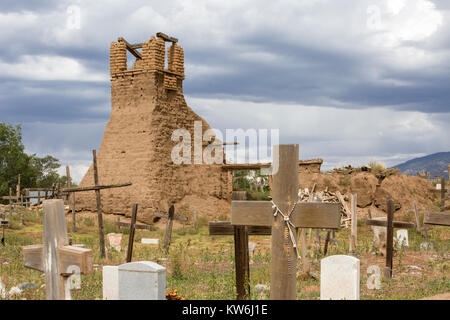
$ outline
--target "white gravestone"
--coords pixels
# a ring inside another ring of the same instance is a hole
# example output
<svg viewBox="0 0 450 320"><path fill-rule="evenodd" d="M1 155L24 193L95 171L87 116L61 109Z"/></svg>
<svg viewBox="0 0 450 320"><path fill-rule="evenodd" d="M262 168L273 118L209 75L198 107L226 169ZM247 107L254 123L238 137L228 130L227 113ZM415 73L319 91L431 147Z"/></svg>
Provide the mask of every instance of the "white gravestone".
<svg viewBox="0 0 450 320"><path fill-rule="evenodd" d="M399 229L401 230L397 230L396 233L397 245L399 248L403 246L409 246L408 237L408 230L406 229Z"/></svg>
<svg viewBox="0 0 450 320"><path fill-rule="evenodd" d="M159 243L159 239L149 238L141 238L141 243L144 244L151 244L158 245Z"/></svg>
<svg viewBox="0 0 450 320"><path fill-rule="evenodd" d="M359 300L360 292L360 260L352 256L342 255L333 255L335 256L330 256L321 260L320 291L320 300Z"/></svg>
<svg viewBox="0 0 450 320"><path fill-rule="evenodd" d="M114 248L116 251L120 252L121 250L122 234L120 233L108 233L107 236L110 246Z"/></svg>
<svg viewBox="0 0 450 320"><path fill-rule="evenodd" d="M119 300L165 300L166 280L166 269L162 266L156 263L148 261L141 261L137 262L133 262L124 264L118 266L118 282L119 291L118 289Z"/></svg>
<svg viewBox="0 0 450 320"><path fill-rule="evenodd" d="M441 184L436 184L436 190L441 190Z"/></svg>
<svg viewBox="0 0 450 320"><path fill-rule="evenodd" d="M118 300L119 298L118 292L119 288L119 279L118 266L103 266L103 300Z"/></svg>

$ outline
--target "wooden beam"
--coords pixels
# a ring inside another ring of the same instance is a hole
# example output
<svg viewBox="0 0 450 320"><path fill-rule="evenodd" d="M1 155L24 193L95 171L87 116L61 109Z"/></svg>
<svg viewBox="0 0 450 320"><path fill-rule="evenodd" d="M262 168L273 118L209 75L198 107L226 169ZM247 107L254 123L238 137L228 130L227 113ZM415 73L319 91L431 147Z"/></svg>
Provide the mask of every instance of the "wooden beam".
<svg viewBox="0 0 450 320"><path fill-rule="evenodd" d="M80 192L89 191L104 190L102 189L116 188L130 186L133 184L131 182L127 182L127 183L116 184L106 185L98 185L86 187L69 188L65 188L61 189L61 192L64 193Z"/></svg>
<svg viewBox="0 0 450 320"><path fill-rule="evenodd" d="M409 229L413 229L417 226L413 223L407 222L394 221L393 223L393 227L396 228ZM370 220L366 220L366 225L374 226L387 227L387 221L380 220L376 220L372 219L373 220L368 219Z"/></svg>
<svg viewBox="0 0 450 320"><path fill-rule="evenodd" d="M209 222L209 235L234 235L234 227L231 223L230 221L217 221L213 222ZM247 231L248 235L271 235L271 227L269 226L247 226Z"/></svg>
<svg viewBox="0 0 450 320"><path fill-rule="evenodd" d="M156 230L156 228L155 227L151 225L135 224L135 229L140 229L152 231ZM126 222L116 221L116 225L119 227L130 227L131 224Z"/></svg>
<svg viewBox="0 0 450 320"><path fill-rule="evenodd" d="M271 163L257 163L255 164L223 164L222 167L223 170L258 170L262 168L267 168L271 166Z"/></svg>
<svg viewBox="0 0 450 320"><path fill-rule="evenodd" d="M126 49L138 59L142 59L142 55L129 43L122 37L119 37L118 40L120 42L124 42L126 46Z"/></svg>
<svg viewBox="0 0 450 320"><path fill-rule="evenodd" d="M173 37L171 37L161 32L157 32L159 33L156 33L156 36L163 39L164 41L168 42L177 43L178 41L178 39Z"/></svg>
<svg viewBox="0 0 450 320"><path fill-rule="evenodd" d="M426 224L433 225L450 226L450 213L446 213L440 212L441 213L430 212L426 212L424 216L424 220L423 223Z"/></svg>
<svg viewBox="0 0 450 320"><path fill-rule="evenodd" d="M340 229L340 207L339 203L327 203L302 202L298 203L292 216L291 221L297 228L313 228L336 229ZM234 225L271 226L273 219L273 211L271 202L267 201L232 201L231 223Z"/></svg>
<svg viewBox="0 0 450 320"><path fill-rule="evenodd" d="M156 212L153 214L157 217L169 219L169 215L165 213L161 212ZM188 221L187 217L175 214L173 217L174 220Z"/></svg>
<svg viewBox="0 0 450 320"><path fill-rule="evenodd" d="M96 189L98 190L95 190L96 196L97 211L98 221L99 239L100 245L101 257L105 257L105 246L104 237L103 222L102 215L101 200L100 189ZM93 166L94 182L95 186L98 186L99 182L98 181L98 175L97 162L96 151L94 148L93 153Z"/></svg>

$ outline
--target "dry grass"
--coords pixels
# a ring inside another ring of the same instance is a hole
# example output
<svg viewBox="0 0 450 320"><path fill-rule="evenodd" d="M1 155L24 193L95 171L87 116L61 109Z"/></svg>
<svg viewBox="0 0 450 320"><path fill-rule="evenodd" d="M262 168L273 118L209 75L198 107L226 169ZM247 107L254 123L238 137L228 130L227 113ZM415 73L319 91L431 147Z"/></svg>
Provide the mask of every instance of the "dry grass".
<svg viewBox="0 0 450 320"><path fill-rule="evenodd" d="M187 299L235 299L234 249L232 236L208 236L208 226L204 224L197 232L189 226L178 225L174 231L169 254L165 254L158 246L140 244L141 237L159 238L161 244L164 234L163 228L153 231L137 230L135 239L133 261L149 260L158 262L167 267L167 290L174 290ZM420 243L425 240L415 231L410 231L410 247L395 253L394 260L394 278L387 282L383 281L381 290L368 290L365 284L368 276L366 272L368 266L374 264L384 268L384 258L372 254L372 231L360 220L358 232L358 245L357 254L361 261L361 299L417 299L450 292L450 281L449 276L450 229L443 227L435 227L429 235L434 242L434 250L428 252L420 251ZM12 217L12 227L6 230L7 247L0 247L0 278L6 286L7 290L24 282L31 282L37 284L39 288L26 290L19 296L8 299L45 299L45 279L40 272L24 268L21 246L42 243L42 214L38 216L27 214L25 218L25 226L19 226L19 217ZM123 236L121 253L109 248L107 257L102 259L99 255L98 238L94 214L79 214L78 219L78 233L68 233L73 239L73 243L83 243L94 251L95 271L91 274L82 276L82 289L72 292L73 299L102 299L102 278L101 265L117 265L125 262L128 235ZM251 261L251 288L260 283L270 285L270 236L251 236L250 241L258 243ZM301 275L297 279L297 299L319 299L319 289L320 260L323 256L310 249L309 255L312 261L312 271L316 278ZM330 245L328 255L348 253L349 229L342 229L336 233L338 243ZM120 232L114 224L116 217L105 215L105 232ZM251 299L261 299L252 292ZM67 226L71 225L69 214ZM410 266L420 267L417 271ZM126 234L126 229L120 230Z"/></svg>

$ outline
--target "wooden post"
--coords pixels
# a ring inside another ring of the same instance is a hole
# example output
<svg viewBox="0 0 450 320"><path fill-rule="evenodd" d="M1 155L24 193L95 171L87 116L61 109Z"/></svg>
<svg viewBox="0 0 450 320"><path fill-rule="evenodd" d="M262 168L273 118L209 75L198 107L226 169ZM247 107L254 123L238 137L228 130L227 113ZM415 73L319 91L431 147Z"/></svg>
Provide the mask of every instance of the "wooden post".
<svg viewBox="0 0 450 320"><path fill-rule="evenodd" d="M390 197L387 201L387 227L386 238L387 236L386 243L386 266L384 272L384 278L387 279L391 279L392 277L393 255L393 229L394 207L394 202Z"/></svg>
<svg viewBox="0 0 450 320"><path fill-rule="evenodd" d="M248 238L248 232L246 226L234 226L234 233L235 255L235 266L236 278L237 300L244 300L249 299L250 295L250 274L249 261Z"/></svg>
<svg viewBox="0 0 450 320"><path fill-rule="evenodd" d="M326 236L324 248L324 256L326 256L328 248L328 243L329 245L331 231L329 230L328 229Z"/></svg>
<svg viewBox="0 0 450 320"><path fill-rule="evenodd" d="M137 212L138 204L134 203L132 207L132 214L131 219L130 230L128 246L126 262L128 263L132 261L132 257L134 240L135 231L135 227L137 216Z"/></svg>
<svg viewBox="0 0 450 320"><path fill-rule="evenodd" d="M171 238L172 229L174 214L174 205L171 205L170 209L169 207L168 218L166 228L166 232L165 232L163 248L166 253L168 252L170 244Z"/></svg>
<svg viewBox="0 0 450 320"><path fill-rule="evenodd" d="M96 194L97 211L98 217L99 239L100 243L101 257L105 257L105 244L104 240L103 221L102 216L101 201L100 190L95 190ZM97 163L96 151L94 148L93 153L93 163L94 179L94 183L96 186L99 185Z"/></svg>
<svg viewBox="0 0 450 320"><path fill-rule="evenodd" d="M445 209L445 204L446 192L445 183L445 179L442 175L441 180L441 193L440 191L441 199L441 206L440 210L442 213Z"/></svg>
<svg viewBox="0 0 450 320"><path fill-rule="evenodd" d="M23 226L24 224L24 209L23 207L19 210L21 211L20 213L21 223L20 221L20 226ZM23 196L24 195L20 194L21 205L23 206Z"/></svg>
<svg viewBox="0 0 450 320"><path fill-rule="evenodd" d="M368 209L368 218L371 219L372 219L371 211L369 207Z"/></svg>
<svg viewBox="0 0 450 320"><path fill-rule="evenodd" d="M13 212L12 199L12 189L10 186L9 191L9 200L10 214L12 217Z"/></svg>
<svg viewBox="0 0 450 320"><path fill-rule="evenodd" d="M18 178L18 182L16 186L16 196L18 200L20 198L21 190L21 176L19 173Z"/></svg>
<svg viewBox="0 0 450 320"><path fill-rule="evenodd" d="M75 233L76 231L76 224L75 205L75 193L73 192L68 194L67 195L67 199L69 203L69 207L71 207L72 215L72 232ZM71 182L70 167L66 166L67 187L67 188L71 188ZM72 205L70 205L70 200L72 200Z"/></svg>
<svg viewBox="0 0 450 320"><path fill-rule="evenodd" d="M352 193L351 198L351 231L350 244L350 248L349 252L351 256L356 254L357 240L357 211L356 207L357 201L357 195Z"/></svg>
<svg viewBox="0 0 450 320"><path fill-rule="evenodd" d="M301 252L302 258L301 256L302 264L302 269L304 274L308 274L310 271L310 266L309 261L307 255L307 249L308 251L306 240L306 234L308 229L304 228L301 228L300 236L301 242Z"/></svg>
<svg viewBox="0 0 450 320"><path fill-rule="evenodd" d="M64 299L64 279L60 274L61 272L58 259L58 247L68 245L66 231L66 222L63 214L59 214L59 212L64 212L64 206L62 200L49 200L44 203L44 219L43 223L44 227L44 251L47 255L47 259L45 259L44 263L46 278L47 300L57 300Z"/></svg>
<svg viewBox="0 0 450 320"><path fill-rule="evenodd" d="M272 226L271 249L271 277L270 300L296 300L296 275L297 255L296 251L293 247L287 227L282 215L278 214L274 219ZM298 171L299 144L294 145L280 145L274 146L274 161L278 160L278 170L273 176L273 184L272 195L273 201L283 213L288 214L294 204L298 198L298 174L291 174ZM296 237L297 233L296 229L292 236Z"/></svg>
<svg viewBox="0 0 450 320"><path fill-rule="evenodd" d="M193 222L194 230L197 230L197 209L195 206L193 216Z"/></svg>

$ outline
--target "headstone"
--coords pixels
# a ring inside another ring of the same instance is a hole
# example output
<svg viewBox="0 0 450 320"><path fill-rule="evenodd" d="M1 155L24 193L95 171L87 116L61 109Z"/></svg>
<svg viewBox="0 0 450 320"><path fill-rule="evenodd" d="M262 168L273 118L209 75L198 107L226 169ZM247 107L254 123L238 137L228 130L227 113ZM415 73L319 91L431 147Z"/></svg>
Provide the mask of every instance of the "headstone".
<svg viewBox="0 0 450 320"><path fill-rule="evenodd" d="M441 190L441 184L436 184L436 190Z"/></svg>
<svg viewBox="0 0 450 320"><path fill-rule="evenodd" d="M150 261L141 261L137 262L131 262L118 266L118 292L119 300L165 300L166 278L166 269L162 266Z"/></svg>
<svg viewBox="0 0 450 320"><path fill-rule="evenodd" d="M359 300L360 292L360 260L352 256L342 255L336 255L334 256L330 256L321 260L320 291L320 300Z"/></svg>
<svg viewBox="0 0 450 320"><path fill-rule="evenodd" d="M254 251L256 247L257 243L255 242L250 242L248 243L249 255L251 257L253 257Z"/></svg>
<svg viewBox="0 0 450 320"><path fill-rule="evenodd" d="M408 230L406 229L401 229L396 231L397 245L399 248L403 246L409 246L408 237Z"/></svg>
<svg viewBox="0 0 450 320"><path fill-rule="evenodd" d="M117 251L120 252L121 250L122 233L109 233L108 235L107 233L107 238L110 245L112 247Z"/></svg>
<svg viewBox="0 0 450 320"><path fill-rule="evenodd" d="M386 256L386 238L387 228L382 226L371 226L371 228L374 233L373 246L375 250L378 254L378 251L382 256ZM372 219L375 220L386 221L386 217L376 217Z"/></svg>
<svg viewBox="0 0 450 320"><path fill-rule="evenodd" d="M377 290L381 289L381 270L379 266L375 265L372 265L367 268L367 273L369 276L366 283L368 289L371 290L375 289Z"/></svg>
<svg viewBox="0 0 450 320"><path fill-rule="evenodd" d="M142 238L141 241L142 244L149 244L158 245L159 243L159 239L147 238Z"/></svg>
<svg viewBox="0 0 450 320"><path fill-rule="evenodd" d="M118 300L119 298L118 292L119 286L119 275L118 266L103 266L103 300Z"/></svg>

